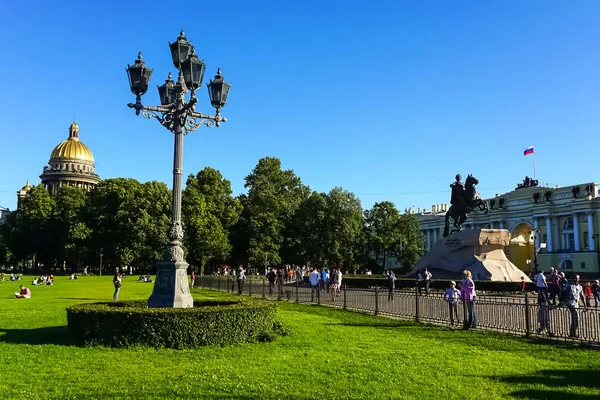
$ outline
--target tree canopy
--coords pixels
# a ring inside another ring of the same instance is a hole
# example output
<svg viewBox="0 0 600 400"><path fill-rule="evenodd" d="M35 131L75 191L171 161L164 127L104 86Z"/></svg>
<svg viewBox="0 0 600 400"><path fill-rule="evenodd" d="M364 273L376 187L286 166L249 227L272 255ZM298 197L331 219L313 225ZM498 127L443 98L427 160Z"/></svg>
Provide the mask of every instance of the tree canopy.
<svg viewBox="0 0 600 400"><path fill-rule="evenodd" d="M416 218L408 214L400 214L393 203L386 201L375 203L372 208L363 211L360 200L352 193L340 187L335 187L328 192L311 191L292 170L283 169L279 158L266 157L259 160L255 168L244 178L247 192L234 197L229 180L211 166L188 176L182 199L182 217L186 258L192 267L202 273L215 271L225 263L234 264L241 263L263 268L285 264L324 267L338 266L353 270L372 262L379 268L384 268L389 257L397 257L402 269L410 269L423 253L423 241ZM68 186L61 188L56 195L51 195L40 185L33 187L21 202L17 211L9 214L5 224L0 225L0 263L74 269L98 265L101 253L106 268L130 266L147 269L160 259L169 240L167 232L171 219L172 194L165 183L153 181L142 183L134 179L113 178L104 180L90 191Z"/></svg>

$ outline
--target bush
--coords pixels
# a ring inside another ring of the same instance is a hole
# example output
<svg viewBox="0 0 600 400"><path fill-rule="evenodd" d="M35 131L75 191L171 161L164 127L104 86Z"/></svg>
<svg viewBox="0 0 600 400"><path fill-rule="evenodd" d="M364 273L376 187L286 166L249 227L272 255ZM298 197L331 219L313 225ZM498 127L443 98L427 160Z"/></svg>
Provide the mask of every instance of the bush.
<svg viewBox="0 0 600 400"><path fill-rule="evenodd" d="M147 301L133 301L80 304L67 308L67 316L69 332L77 344L122 347L137 345L174 348L190 348L211 345L226 345L238 343L249 343L274 339L281 325L276 321L276 306L274 302L255 299L243 299L228 301L202 301L194 302L194 308L147 308Z"/></svg>
<svg viewBox="0 0 600 400"><path fill-rule="evenodd" d="M501 292L521 292L521 282L487 281L475 281L475 286L477 291ZM344 276L343 281L349 288L370 288L375 287L388 288L388 282L386 278L373 278L369 277L361 278L345 278ZM415 279L405 278L398 278L395 286L397 290L404 289L415 288L416 284ZM429 285L430 289L445 290L448 286L450 280L437 280L434 278ZM526 290L530 291L535 290L535 283L526 283Z"/></svg>

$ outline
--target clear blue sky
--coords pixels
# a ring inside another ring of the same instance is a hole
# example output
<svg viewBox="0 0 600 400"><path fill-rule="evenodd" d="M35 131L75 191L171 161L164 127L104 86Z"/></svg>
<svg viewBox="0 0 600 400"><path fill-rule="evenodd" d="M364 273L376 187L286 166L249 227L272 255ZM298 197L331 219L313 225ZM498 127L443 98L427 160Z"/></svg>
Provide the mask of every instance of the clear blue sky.
<svg viewBox="0 0 600 400"><path fill-rule="evenodd" d="M293 169L312 189L325 192L338 185L357 194L368 208L376 201L391 200L401 209L408 206L425 207L449 201L449 186L456 173L477 175L482 196L509 191L528 174L532 176L532 156L523 157L523 149L535 143L538 178L555 186L598 180L598 128L600 124L600 1L361 1L222 1L181 3L157 2L23 0L3 3L0 7L0 72L3 87L1 97L0 206L15 208L17 190L29 179L36 184L53 147L66 138L71 120L78 119L81 140L92 149L100 177L132 177L142 181L157 179L171 184L173 136L155 121L142 119L125 105L135 100L128 87L125 68L141 50L148 65L155 69L150 89L143 99L145 105L159 103L155 87L163 83L172 67L168 46L183 28L208 66L207 79L221 66L226 79L233 84L228 103L222 113L230 120L220 128L198 130L185 138L184 175L212 165L231 181L235 194L243 192L243 179L262 156L279 156L285 168ZM213 113L203 88L198 109Z"/></svg>

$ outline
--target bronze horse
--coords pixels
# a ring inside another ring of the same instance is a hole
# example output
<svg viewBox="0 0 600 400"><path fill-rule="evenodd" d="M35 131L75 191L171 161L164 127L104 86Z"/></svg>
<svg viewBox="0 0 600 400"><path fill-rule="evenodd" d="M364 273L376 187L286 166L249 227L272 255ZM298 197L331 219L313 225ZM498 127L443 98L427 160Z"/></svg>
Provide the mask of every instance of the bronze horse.
<svg viewBox="0 0 600 400"><path fill-rule="evenodd" d="M486 215L488 212L488 206L486 202L482 200L475 187L479 182L474 176L468 175L465 182L464 197L450 207L445 216L445 227L443 236L445 237L454 232L462 230L462 224L466 221L468 214L477 208L481 211L485 211ZM453 218L455 230L450 231L450 218Z"/></svg>

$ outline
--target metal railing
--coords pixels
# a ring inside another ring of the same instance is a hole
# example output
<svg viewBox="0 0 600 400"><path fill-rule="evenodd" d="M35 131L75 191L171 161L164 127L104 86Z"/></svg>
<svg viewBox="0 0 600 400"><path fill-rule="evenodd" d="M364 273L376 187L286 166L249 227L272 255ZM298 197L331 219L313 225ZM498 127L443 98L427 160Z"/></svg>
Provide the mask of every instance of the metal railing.
<svg viewBox="0 0 600 400"><path fill-rule="evenodd" d="M399 290L392 293L387 289L361 289L347 288L344 284L336 293L323 287L314 289L302 282L287 282L282 285L276 283L272 285L263 277L252 276L245 279L241 294L283 301L322 305L341 309L375 314L390 317L451 326L449 303L444 301L442 293L436 292L421 296L416 290ZM571 340L584 342L595 345L600 345L600 309L593 307L575 309L564 306L544 305L538 306L535 301L538 297L527 294L518 296L506 296L490 294L478 295L473 304L475 318L474 329L480 330L502 332L529 337L542 337L561 340ZM239 293L237 282L233 276L202 276L196 278L196 287ZM457 313L453 327L465 327L465 316L469 316L467 303L459 301L456 308Z"/></svg>

